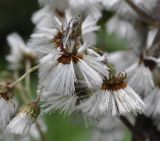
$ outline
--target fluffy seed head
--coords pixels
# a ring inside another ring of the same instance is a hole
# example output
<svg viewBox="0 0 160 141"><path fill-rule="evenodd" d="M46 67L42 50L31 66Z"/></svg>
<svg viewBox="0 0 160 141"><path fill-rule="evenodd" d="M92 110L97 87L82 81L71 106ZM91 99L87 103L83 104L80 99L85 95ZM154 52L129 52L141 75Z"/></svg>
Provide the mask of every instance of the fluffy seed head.
<svg viewBox="0 0 160 141"><path fill-rule="evenodd" d="M31 103L30 103L20 109L19 113L14 117L8 125L5 132L6 132L6 134L14 138L18 138L25 137L27 135L28 135L32 125L37 118L40 113L40 108L38 104L36 103L38 102L33 102Z"/></svg>

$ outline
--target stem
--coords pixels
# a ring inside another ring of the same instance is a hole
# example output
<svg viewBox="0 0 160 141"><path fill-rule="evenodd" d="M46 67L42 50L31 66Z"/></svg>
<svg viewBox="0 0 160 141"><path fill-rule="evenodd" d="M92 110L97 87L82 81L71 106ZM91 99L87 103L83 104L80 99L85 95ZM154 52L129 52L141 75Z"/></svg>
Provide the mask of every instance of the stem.
<svg viewBox="0 0 160 141"><path fill-rule="evenodd" d="M48 141L47 137L46 137L41 129L41 128L38 122L36 121L35 123L38 131L41 137L41 140L44 141Z"/></svg>
<svg viewBox="0 0 160 141"><path fill-rule="evenodd" d="M10 85L11 89L13 87L20 82L29 74L33 72L39 68L39 65L38 65L34 67L29 70L24 74L17 80L11 84Z"/></svg>
<svg viewBox="0 0 160 141"><path fill-rule="evenodd" d="M30 72L25 78L25 87L29 97L30 97L31 93L30 84ZM30 60L27 59L25 63L25 72L28 72L31 68L31 64Z"/></svg>
<svg viewBox="0 0 160 141"><path fill-rule="evenodd" d="M19 83L18 85L17 83L16 89L23 94L20 95L21 100L25 102L25 104L28 100L28 98L25 92L25 90L22 84L23 83ZM14 78L16 81L19 77L19 73L20 72L16 71L14 73Z"/></svg>
<svg viewBox="0 0 160 141"><path fill-rule="evenodd" d="M26 92L24 92L24 87L21 85L17 85L16 88L21 94L20 93L20 97L24 103L28 103L29 99Z"/></svg>
<svg viewBox="0 0 160 141"><path fill-rule="evenodd" d="M160 37L160 30L159 28L154 38L152 45L149 49L148 51L150 56L152 56L156 58L159 58L160 54L160 39L159 41Z"/></svg>
<svg viewBox="0 0 160 141"><path fill-rule="evenodd" d="M40 95L38 95L35 101L37 103L41 102L40 101L40 97L41 99Z"/></svg>
<svg viewBox="0 0 160 141"><path fill-rule="evenodd" d="M135 129L139 131L143 137L143 140L140 141L159 141L160 139L160 132L158 128L157 124L155 124L155 119L150 118L152 117L147 117L144 115L137 115L136 118L135 125ZM131 141L137 141L137 140L133 135L133 140Z"/></svg>
<svg viewBox="0 0 160 141"><path fill-rule="evenodd" d="M143 138L139 133L139 131L138 133L136 129L135 131L135 128L126 117L122 116L120 116L120 119L125 125L132 133L134 137L135 137L137 141L142 141L143 139Z"/></svg>
<svg viewBox="0 0 160 141"><path fill-rule="evenodd" d="M131 130L131 132L134 132L134 127L126 117L122 116L120 116L120 120L125 124L127 128Z"/></svg>
<svg viewBox="0 0 160 141"><path fill-rule="evenodd" d="M135 10L136 13L142 18L143 22L147 23L148 24L156 27L160 27L160 21L159 21L156 19L155 19L146 13L140 8L131 0L125 0L128 5Z"/></svg>

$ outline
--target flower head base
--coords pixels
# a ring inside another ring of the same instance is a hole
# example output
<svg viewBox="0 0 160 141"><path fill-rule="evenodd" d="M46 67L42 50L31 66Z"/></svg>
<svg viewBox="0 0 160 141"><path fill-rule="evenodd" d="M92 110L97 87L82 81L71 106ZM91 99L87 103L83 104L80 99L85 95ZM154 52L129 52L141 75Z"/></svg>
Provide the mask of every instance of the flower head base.
<svg viewBox="0 0 160 141"><path fill-rule="evenodd" d="M75 63L76 63L81 59L83 59L83 54L74 54L76 55L69 53L68 54L64 54L57 59L58 62L64 64L70 64L71 60L72 61Z"/></svg>
<svg viewBox="0 0 160 141"><path fill-rule="evenodd" d="M13 96L11 91L13 90L9 87L9 83L1 82L0 87L0 105L1 109L0 110L0 130L4 131L4 130L9 122L14 113L15 113L16 109L16 105L14 101L12 99Z"/></svg>
<svg viewBox="0 0 160 141"><path fill-rule="evenodd" d="M106 83L103 83L101 89L107 91L105 90L112 91L117 91L121 89L125 89L127 87L127 83L123 81L126 79L127 75L125 72L121 72L119 73L115 76L114 76L108 80L107 79Z"/></svg>
<svg viewBox="0 0 160 141"><path fill-rule="evenodd" d="M37 102L31 102L33 103L29 103L29 104L25 106L20 109L19 113L24 113L34 119L33 120L33 121L36 120L40 113L40 108Z"/></svg>
<svg viewBox="0 0 160 141"><path fill-rule="evenodd" d="M10 82L0 82L0 97L6 100L6 101L10 100L13 96L13 92L12 94L13 89L14 88L10 87Z"/></svg>
<svg viewBox="0 0 160 141"><path fill-rule="evenodd" d="M14 117L8 125L6 129L6 134L8 134L16 138L24 137L28 134L29 134L30 129L32 125L37 118L40 113L40 108L37 103L38 102L32 102L20 109L19 113Z"/></svg>

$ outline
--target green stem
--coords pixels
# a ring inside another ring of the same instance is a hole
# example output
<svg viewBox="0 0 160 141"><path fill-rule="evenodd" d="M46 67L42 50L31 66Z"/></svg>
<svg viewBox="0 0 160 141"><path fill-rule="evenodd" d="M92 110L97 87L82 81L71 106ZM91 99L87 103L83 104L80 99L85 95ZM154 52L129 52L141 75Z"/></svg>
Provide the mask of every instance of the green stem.
<svg viewBox="0 0 160 141"><path fill-rule="evenodd" d="M21 93L20 97L22 101L27 102L28 100L28 98L25 92L25 90L22 84L23 83L20 83L16 85L16 89L20 92L21 92ZM19 71L15 71L14 74L14 80L17 80L19 77Z"/></svg>
<svg viewBox="0 0 160 141"><path fill-rule="evenodd" d="M136 139L136 141L143 141L143 136L135 129L134 125L131 124L129 120L125 117L124 116L120 116L119 118L122 122L131 132Z"/></svg>
<svg viewBox="0 0 160 141"><path fill-rule="evenodd" d="M39 65L38 65L34 67L33 67L24 74L17 80L11 84L10 85L11 88L18 84L20 82L24 79L27 77L25 76L27 76L31 73L38 69L39 67Z"/></svg>
<svg viewBox="0 0 160 141"><path fill-rule="evenodd" d="M41 137L41 141L48 141L47 137L45 135L41 129L41 128L38 122L36 121L35 123L38 131Z"/></svg>
<svg viewBox="0 0 160 141"><path fill-rule="evenodd" d="M31 92L30 81L30 72L25 78L25 87L29 97L31 96ZM25 72L28 72L31 68L31 64L30 60L26 60L25 65Z"/></svg>

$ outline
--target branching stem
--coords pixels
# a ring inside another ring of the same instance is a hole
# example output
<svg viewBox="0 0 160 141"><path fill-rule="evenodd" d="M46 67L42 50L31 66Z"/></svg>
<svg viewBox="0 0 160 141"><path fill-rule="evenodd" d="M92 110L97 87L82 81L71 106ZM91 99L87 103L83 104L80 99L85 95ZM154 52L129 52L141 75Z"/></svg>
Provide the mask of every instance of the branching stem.
<svg viewBox="0 0 160 141"><path fill-rule="evenodd" d="M152 17L146 13L140 8L131 0L125 0L128 5L132 8L133 8L134 11L141 17L143 22L147 24L151 25L155 27L160 27L160 21L159 21L156 19Z"/></svg>
<svg viewBox="0 0 160 141"><path fill-rule="evenodd" d="M13 87L24 79L27 77L25 76L27 76L31 73L35 71L39 68L39 65L33 67L24 74L17 80L11 84L10 85L11 89Z"/></svg>
<svg viewBox="0 0 160 141"><path fill-rule="evenodd" d="M35 123L38 131L41 137L41 140L44 141L48 141L47 137L46 137L41 129L41 128L38 122L36 121Z"/></svg>
<svg viewBox="0 0 160 141"><path fill-rule="evenodd" d="M30 97L31 93L30 80L30 72L25 78L25 87L29 97ZM25 63L25 72L28 72L31 68L31 64L30 60L27 59Z"/></svg>
<svg viewBox="0 0 160 141"><path fill-rule="evenodd" d="M122 116L120 116L120 119L125 126L131 131L133 135L136 139L138 141L142 141L143 139L142 135L136 130L135 129L135 128L126 117Z"/></svg>

